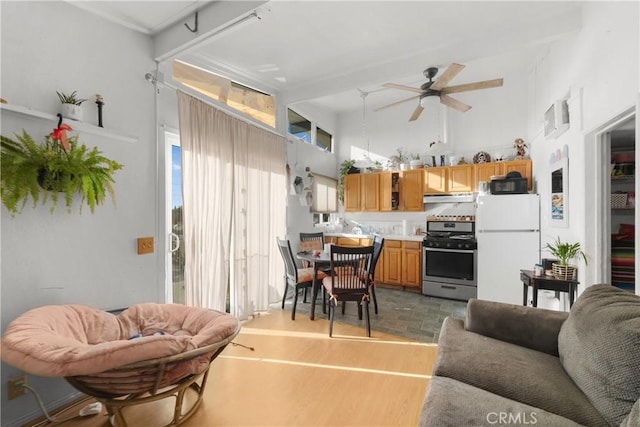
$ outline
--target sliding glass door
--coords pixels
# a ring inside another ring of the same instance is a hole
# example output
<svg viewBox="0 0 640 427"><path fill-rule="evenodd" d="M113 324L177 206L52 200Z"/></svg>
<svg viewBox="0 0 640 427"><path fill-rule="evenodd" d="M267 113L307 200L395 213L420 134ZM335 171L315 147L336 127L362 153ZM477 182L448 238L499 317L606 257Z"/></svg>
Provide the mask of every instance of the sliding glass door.
<svg viewBox="0 0 640 427"><path fill-rule="evenodd" d="M169 202L167 205L169 212L167 211L169 240L168 265L168 275L171 279L170 288L167 293L169 302L184 304L185 300L184 275L185 258L184 243L182 182L182 173L181 148L178 134L165 132L165 139L167 146L168 163L170 168L167 172L167 191L166 198Z"/></svg>

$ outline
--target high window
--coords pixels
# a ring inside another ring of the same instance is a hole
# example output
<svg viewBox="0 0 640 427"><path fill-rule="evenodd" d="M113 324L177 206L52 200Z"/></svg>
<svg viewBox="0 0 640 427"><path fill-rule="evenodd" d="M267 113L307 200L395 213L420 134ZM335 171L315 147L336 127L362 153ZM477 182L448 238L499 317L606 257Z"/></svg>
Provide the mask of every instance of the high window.
<svg viewBox="0 0 640 427"><path fill-rule="evenodd" d="M274 96L266 94L210 72L183 62L175 60L173 64L173 78L186 86L199 92L246 115L271 127L275 127L275 100Z"/></svg>
<svg viewBox="0 0 640 427"><path fill-rule="evenodd" d="M333 139L332 134L317 126L317 124L308 119L291 109L288 109L287 119L288 121L288 133L306 142L314 145L325 151L332 152L332 143Z"/></svg>

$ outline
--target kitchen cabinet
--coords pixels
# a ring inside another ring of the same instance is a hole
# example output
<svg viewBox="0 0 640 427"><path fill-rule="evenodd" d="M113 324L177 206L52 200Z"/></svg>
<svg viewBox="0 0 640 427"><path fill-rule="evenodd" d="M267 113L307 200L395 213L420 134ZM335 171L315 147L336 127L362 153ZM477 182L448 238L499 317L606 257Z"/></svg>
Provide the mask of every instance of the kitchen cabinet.
<svg viewBox="0 0 640 427"><path fill-rule="evenodd" d="M379 211L379 197L380 193L379 186L380 173L368 173L366 174L361 174L361 199L362 197L361 206L361 211L372 212Z"/></svg>
<svg viewBox="0 0 640 427"><path fill-rule="evenodd" d="M423 168L411 170L403 171L401 178L400 185L402 205L402 210L407 211L424 211L423 198L424 176Z"/></svg>
<svg viewBox="0 0 640 427"><path fill-rule="evenodd" d="M479 163L474 165L475 187L482 181L489 183L491 180L491 176L498 175L503 175L504 167L504 162L490 162L486 163Z"/></svg>
<svg viewBox="0 0 640 427"><path fill-rule="evenodd" d="M402 285L402 255L403 251L402 246L402 241L396 240L385 240L383 246L383 283Z"/></svg>
<svg viewBox="0 0 640 427"><path fill-rule="evenodd" d="M448 166L448 172L447 187L449 193L466 193L474 191L474 165L468 164L469 165Z"/></svg>
<svg viewBox="0 0 640 427"><path fill-rule="evenodd" d="M424 169L424 177L423 194L442 194L447 193L448 189L447 188L448 167L432 167Z"/></svg>
<svg viewBox="0 0 640 427"><path fill-rule="evenodd" d="M522 177L526 177L528 182L527 188L530 192L532 189L532 161L529 159L525 159L523 160L517 160L502 162L497 162L502 164L504 168L502 174L506 175L510 172L515 171L519 172Z"/></svg>
<svg viewBox="0 0 640 427"><path fill-rule="evenodd" d="M344 206L346 212L375 211L379 211L379 174L374 173L368 174L349 174L344 176Z"/></svg>
<svg viewBox="0 0 640 427"><path fill-rule="evenodd" d="M348 174L344 176L344 207L346 212L356 212L360 211L361 205L361 174Z"/></svg>
<svg viewBox="0 0 640 427"><path fill-rule="evenodd" d="M423 187L424 175L423 168L400 172L388 172L346 175L344 189L345 199L344 203L346 212L385 212L401 210L406 211L423 211Z"/></svg>
<svg viewBox="0 0 640 427"><path fill-rule="evenodd" d="M379 178L380 198L379 196L380 211L385 211L385 212L398 210L400 201L400 174L397 172L383 172L379 174Z"/></svg>
<svg viewBox="0 0 640 427"><path fill-rule="evenodd" d="M422 251L421 242L409 241L403 241L404 249L402 261L403 265L402 270L403 273L402 282L403 286L416 287L421 287L421 263Z"/></svg>
<svg viewBox="0 0 640 427"><path fill-rule="evenodd" d="M410 287L421 287L421 242L412 241L390 240L385 240L381 257L378 263L379 266L382 262L382 271L380 273L381 283L399 285ZM377 270L375 275L378 276Z"/></svg>
<svg viewBox="0 0 640 427"><path fill-rule="evenodd" d="M510 172L515 171L519 172L522 176L528 180L528 190L532 191L532 162L529 158L522 160L518 160L498 162L480 163L474 165L474 173L475 177L474 188L480 181L490 182L493 175L505 175Z"/></svg>

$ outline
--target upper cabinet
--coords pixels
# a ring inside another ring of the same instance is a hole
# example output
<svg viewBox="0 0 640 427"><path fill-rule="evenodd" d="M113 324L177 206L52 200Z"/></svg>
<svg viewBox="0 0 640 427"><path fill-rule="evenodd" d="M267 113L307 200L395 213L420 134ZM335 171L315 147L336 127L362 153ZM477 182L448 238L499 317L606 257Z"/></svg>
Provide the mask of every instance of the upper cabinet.
<svg viewBox="0 0 640 427"><path fill-rule="evenodd" d="M424 169L424 179L423 194L443 194L448 192L447 185L448 167L432 167Z"/></svg>
<svg viewBox="0 0 640 427"><path fill-rule="evenodd" d="M503 174L508 174L509 172L516 171L520 173L522 177L526 177L528 182L528 190L531 191L533 187L532 182L532 162L529 158L524 160L517 160L506 162L501 162L504 166Z"/></svg>
<svg viewBox="0 0 640 427"><path fill-rule="evenodd" d="M380 195L379 199L380 207L380 211L395 211L399 209L400 195L400 176L399 172L380 172L379 177Z"/></svg>
<svg viewBox="0 0 640 427"><path fill-rule="evenodd" d="M406 211L420 211L424 210L423 200L424 174L423 169L403 170L400 183L402 209Z"/></svg>
<svg viewBox="0 0 640 427"><path fill-rule="evenodd" d="M479 182L483 181L490 182L493 175L504 175L515 170L528 180L528 191L532 190L532 163L530 159L509 161L471 164L400 171L345 175L345 212L376 211L381 212L400 211L424 211L423 195L430 195L464 193L470 193L475 191Z"/></svg>
<svg viewBox="0 0 640 427"><path fill-rule="evenodd" d="M448 178L447 180L448 192L453 193L468 193L474 191L475 186L474 177L474 165L469 164L465 165L451 166L448 169Z"/></svg>
<svg viewBox="0 0 640 427"><path fill-rule="evenodd" d="M350 212L356 212L361 211L361 174L349 174L344 176L344 203L345 211Z"/></svg>
<svg viewBox="0 0 640 427"><path fill-rule="evenodd" d="M346 212L375 211L379 211L379 174L373 172L369 174L349 174L344 177L344 204Z"/></svg>
<svg viewBox="0 0 640 427"><path fill-rule="evenodd" d="M380 189L379 182L380 174L376 173L368 173L364 174L361 174L362 178L361 185L361 211L379 211L380 206L379 203Z"/></svg>

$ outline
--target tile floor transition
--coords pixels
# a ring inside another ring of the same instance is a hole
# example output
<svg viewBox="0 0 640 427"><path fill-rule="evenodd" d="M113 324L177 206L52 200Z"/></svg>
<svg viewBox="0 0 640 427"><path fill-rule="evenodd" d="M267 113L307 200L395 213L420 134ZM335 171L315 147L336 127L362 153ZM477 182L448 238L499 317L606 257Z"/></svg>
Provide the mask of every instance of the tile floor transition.
<svg viewBox="0 0 640 427"><path fill-rule="evenodd" d="M464 319L467 302L451 300L427 296L417 293L378 287L376 293L379 310L379 314L375 315L372 301L370 307L371 327L373 331L378 331L424 342L434 343L438 341L440 331L444 318L448 316ZM334 321L365 327L364 319L359 321L357 314L357 307L355 302L347 302L345 313L342 316L340 304L336 309ZM297 303L296 316L309 316L311 302L302 303L302 292ZM322 300L320 295L316 307L316 318L327 318L327 315L322 313ZM285 310L292 310L292 295L290 295L285 306ZM280 309L281 304L273 304L272 309Z"/></svg>

